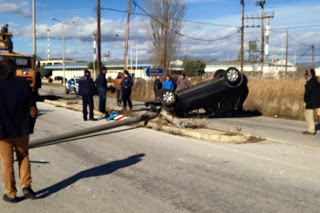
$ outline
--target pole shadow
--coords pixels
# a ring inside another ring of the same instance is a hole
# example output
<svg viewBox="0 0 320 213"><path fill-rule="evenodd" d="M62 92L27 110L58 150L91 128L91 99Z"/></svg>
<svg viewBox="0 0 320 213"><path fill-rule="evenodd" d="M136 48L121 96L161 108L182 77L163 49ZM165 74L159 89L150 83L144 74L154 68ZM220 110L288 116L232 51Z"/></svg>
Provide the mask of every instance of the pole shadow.
<svg viewBox="0 0 320 213"><path fill-rule="evenodd" d="M53 185L36 192L37 196L38 197L34 199L42 199L47 197L73 184L79 180L86 178L101 176L108 175L118 170L119 169L131 166L141 161L143 159L140 159L146 155L143 153L139 153L141 154L134 155L122 160L115 161L111 162L95 167L82 171L72 176Z"/></svg>

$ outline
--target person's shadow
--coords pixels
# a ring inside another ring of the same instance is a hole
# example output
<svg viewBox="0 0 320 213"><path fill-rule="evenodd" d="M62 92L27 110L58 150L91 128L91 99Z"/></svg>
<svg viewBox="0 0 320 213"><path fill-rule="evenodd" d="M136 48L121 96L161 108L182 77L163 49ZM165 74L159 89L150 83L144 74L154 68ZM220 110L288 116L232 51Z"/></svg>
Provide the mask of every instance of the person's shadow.
<svg viewBox="0 0 320 213"><path fill-rule="evenodd" d="M65 188L81 179L86 178L100 176L107 175L112 173L119 169L133 165L141 161L143 159L140 159L146 155L142 153L140 154L134 155L122 160L115 161L108 163L92 168L82 171L64 180L46 188L36 192L37 196L38 197L34 199L40 199L45 198L50 195L55 193Z"/></svg>

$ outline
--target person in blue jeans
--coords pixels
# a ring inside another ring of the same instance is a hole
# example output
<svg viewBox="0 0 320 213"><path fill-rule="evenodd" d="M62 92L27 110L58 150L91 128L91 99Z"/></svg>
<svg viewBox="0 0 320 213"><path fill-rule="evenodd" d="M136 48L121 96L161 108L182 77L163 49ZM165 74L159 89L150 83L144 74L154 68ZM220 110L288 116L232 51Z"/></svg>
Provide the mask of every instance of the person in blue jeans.
<svg viewBox="0 0 320 213"><path fill-rule="evenodd" d="M105 67L103 67L101 72L98 76L95 82L96 86L98 90L99 100L99 109L100 113L102 113L105 117L108 114L106 110L106 99L107 85L106 78L107 68Z"/></svg>
<svg viewBox="0 0 320 213"><path fill-rule="evenodd" d="M170 76L168 75L167 74L166 79L163 83L162 88L164 88L168 89L172 91L174 91L174 85L173 81L172 81Z"/></svg>

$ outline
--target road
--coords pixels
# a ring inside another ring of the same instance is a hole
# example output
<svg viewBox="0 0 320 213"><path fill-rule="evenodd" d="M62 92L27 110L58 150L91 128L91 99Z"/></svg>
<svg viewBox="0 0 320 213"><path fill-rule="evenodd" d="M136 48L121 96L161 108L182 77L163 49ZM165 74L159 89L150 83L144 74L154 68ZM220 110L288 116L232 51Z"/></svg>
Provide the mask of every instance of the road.
<svg viewBox="0 0 320 213"><path fill-rule="evenodd" d="M320 152L319 145L313 142L311 146L300 141L303 146L296 143L291 144L281 143L271 140L265 140L259 143L237 144L214 143L167 134L148 129L131 127L122 127L117 129L97 133L92 135L71 140L64 143L32 149L30 155L32 162L33 187L37 194L38 198L34 200L24 200L15 205L1 202L1 212L140 212L260 212L319 212L320 180ZM96 122L82 120L81 113L53 106L43 103L39 103L40 115L36 124L35 133L30 140L108 122L102 119ZM2 183L0 187L4 192Z"/></svg>

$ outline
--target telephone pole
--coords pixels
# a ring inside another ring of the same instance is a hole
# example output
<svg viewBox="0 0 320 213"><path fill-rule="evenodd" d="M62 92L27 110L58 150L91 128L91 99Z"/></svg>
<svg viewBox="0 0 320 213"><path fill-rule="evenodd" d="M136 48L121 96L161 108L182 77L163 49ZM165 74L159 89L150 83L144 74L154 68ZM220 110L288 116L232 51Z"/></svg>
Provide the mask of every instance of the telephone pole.
<svg viewBox="0 0 320 213"><path fill-rule="evenodd" d="M241 72L244 72L243 68L244 62L244 20L245 4L245 0L241 0L242 8L242 18L241 33L241 51L240 55L241 53L240 60L241 68Z"/></svg>
<svg viewBox="0 0 320 213"><path fill-rule="evenodd" d="M97 0L97 67L99 74L101 70L101 16L100 12L101 12L100 4L100 0Z"/></svg>
<svg viewBox="0 0 320 213"><path fill-rule="evenodd" d="M130 20L131 4L131 0L128 0L127 18L126 29L125 45L124 58L124 68L126 71L127 67L128 52L128 48L129 32L129 26Z"/></svg>
<svg viewBox="0 0 320 213"><path fill-rule="evenodd" d="M313 43L312 45L312 68L315 68L315 61L314 63L315 55L315 47Z"/></svg>
<svg viewBox="0 0 320 213"><path fill-rule="evenodd" d="M35 70L36 62L36 11L35 0L32 0L33 15L32 17L33 33L33 61L34 59L33 63L33 67Z"/></svg>
<svg viewBox="0 0 320 213"><path fill-rule="evenodd" d="M265 20L264 7L265 1L262 1L258 2L261 7L261 71L263 74L264 62L264 18Z"/></svg>
<svg viewBox="0 0 320 213"><path fill-rule="evenodd" d="M288 61L288 47L289 35L289 31L287 28L286 37L286 57L285 61L286 59L285 64L285 75L287 75Z"/></svg>

